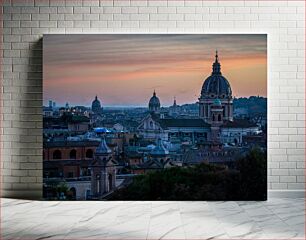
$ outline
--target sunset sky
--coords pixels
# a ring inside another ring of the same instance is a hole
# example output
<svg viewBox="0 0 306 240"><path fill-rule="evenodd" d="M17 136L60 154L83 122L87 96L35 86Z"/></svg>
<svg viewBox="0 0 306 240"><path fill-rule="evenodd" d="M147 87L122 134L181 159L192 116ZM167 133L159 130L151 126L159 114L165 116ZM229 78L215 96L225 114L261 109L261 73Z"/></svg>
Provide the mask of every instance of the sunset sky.
<svg viewBox="0 0 306 240"><path fill-rule="evenodd" d="M45 35L43 41L43 51L44 105L48 105L49 100L55 101L59 107L67 102L71 105L79 105L90 106L96 94L104 107L146 106L155 88L162 106L172 106L174 95L179 105L186 103L192 103L196 102L200 94L203 82L211 73L214 60L215 50L218 49L222 75L230 82L234 97L247 97L252 95L267 96L267 40L266 35L260 34L249 35L243 34L232 35L202 34L178 35L170 34L153 35L149 34L105 34L95 35Z"/></svg>

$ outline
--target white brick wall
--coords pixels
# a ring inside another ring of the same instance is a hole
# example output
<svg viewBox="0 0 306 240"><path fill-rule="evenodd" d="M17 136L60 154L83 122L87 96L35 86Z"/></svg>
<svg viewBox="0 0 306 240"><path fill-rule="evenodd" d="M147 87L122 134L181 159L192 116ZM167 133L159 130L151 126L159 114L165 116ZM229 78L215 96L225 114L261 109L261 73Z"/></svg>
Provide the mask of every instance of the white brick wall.
<svg viewBox="0 0 306 240"><path fill-rule="evenodd" d="M42 45L41 38L44 33L113 33L130 32L136 33L153 32L242 33L268 33L269 77L268 87L269 109L269 137L268 180L270 190L304 190L305 184L304 172L305 164L305 23L305 7L303 1L233 1L167 0L99 0L3 0L3 42L1 50L3 55L2 75L1 116L1 142L2 196L11 197L40 197L42 192L42 117L41 113L42 97Z"/></svg>

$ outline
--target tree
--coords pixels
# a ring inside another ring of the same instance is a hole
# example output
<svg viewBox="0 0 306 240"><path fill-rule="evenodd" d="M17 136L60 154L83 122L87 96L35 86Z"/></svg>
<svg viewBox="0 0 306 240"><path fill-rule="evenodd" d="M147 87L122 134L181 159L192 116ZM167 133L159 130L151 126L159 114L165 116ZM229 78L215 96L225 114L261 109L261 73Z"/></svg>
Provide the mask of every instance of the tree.
<svg viewBox="0 0 306 240"><path fill-rule="evenodd" d="M231 169L223 165L215 165L203 163L198 165L185 167L175 167L158 171L153 171L146 174L134 177L131 184L114 192L110 199L115 200L265 200L267 196L267 172L266 153L258 149L253 149L245 156L237 160L236 165L236 169Z"/></svg>
<svg viewBox="0 0 306 240"><path fill-rule="evenodd" d="M240 172L240 193L243 199L249 200L247 199L257 200L267 200L267 155L266 151L261 151L260 149L256 148L250 151L246 156L242 158L237 161L237 167Z"/></svg>

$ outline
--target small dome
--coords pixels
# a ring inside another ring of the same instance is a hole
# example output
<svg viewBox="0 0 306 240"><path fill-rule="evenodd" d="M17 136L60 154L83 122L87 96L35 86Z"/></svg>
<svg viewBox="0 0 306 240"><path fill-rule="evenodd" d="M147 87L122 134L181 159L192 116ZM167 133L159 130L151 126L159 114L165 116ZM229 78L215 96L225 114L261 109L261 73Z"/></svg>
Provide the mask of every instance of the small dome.
<svg viewBox="0 0 306 240"><path fill-rule="evenodd" d="M158 97L156 96L156 92L154 91L153 95L150 100L149 103L149 110L151 111L155 111L159 110L160 106L160 101Z"/></svg>
<svg viewBox="0 0 306 240"><path fill-rule="evenodd" d="M92 111L96 113L100 112L101 110L101 104L97 97L97 95L92 103Z"/></svg>
<svg viewBox="0 0 306 240"><path fill-rule="evenodd" d="M99 155L110 154L112 152L110 148L108 147L104 137L101 140L101 141L99 145L96 149L96 154Z"/></svg>
<svg viewBox="0 0 306 240"><path fill-rule="evenodd" d="M168 154L169 154L169 152L164 146L161 139L158 139L157 145L151 152L152 157L153 155L156 156L164 156Z"/></svg>
<svg viewBox="0 0 306 240"><path fill-rule="evenodd" d="M232 92L231 87L228 81L225 77L222 76L221 71L221 66L218 59L218 55L216 51L216 58L214 63L213 64L213 71L211 75L205 80L203 84L201 93L201 97L225 98L233 97L232 96Z"/></svg>

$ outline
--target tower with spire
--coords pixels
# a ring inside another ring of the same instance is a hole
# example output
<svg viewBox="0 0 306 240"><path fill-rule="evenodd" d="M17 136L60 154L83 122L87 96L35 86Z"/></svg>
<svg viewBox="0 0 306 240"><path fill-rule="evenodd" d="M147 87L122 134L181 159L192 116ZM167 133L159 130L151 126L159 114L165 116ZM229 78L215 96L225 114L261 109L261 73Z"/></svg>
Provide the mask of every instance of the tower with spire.
<svg viewBox="0 0 306 240"><path fill-rule="evenodd" d="M91 166L91 191L93 196L100 197L115 188L116 170L116 164L112 156L112 150L108 146L105 139L105 136L103 136L99 145L96 149L93 160Z"/></svg>
<svg viewBox="0 0 306 240"><path fill-rule="evenodd" d="M170 116L175 117L177 117L178 113L178 108L176 100L176 98L174 95L174 99L173 104L174 105L170 106L170 110L169 112Z"/></svg>
<svg viewBox="0 0 306 240"><path fill-rule="evenodd" d="M215 62L213 64L213 70L212 74L217 75L221 75L221 66L219 62L218 51L216 50L215 58Z"/></svg>
<svg viewBox="0 0 306 240"><path fill-rule="evenodd" d="M177 107L176 98L174 95L174 100L173 107L176 108Z"/></svg>

